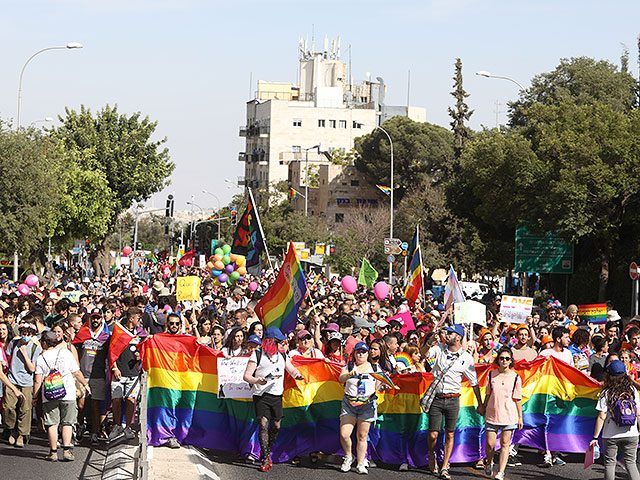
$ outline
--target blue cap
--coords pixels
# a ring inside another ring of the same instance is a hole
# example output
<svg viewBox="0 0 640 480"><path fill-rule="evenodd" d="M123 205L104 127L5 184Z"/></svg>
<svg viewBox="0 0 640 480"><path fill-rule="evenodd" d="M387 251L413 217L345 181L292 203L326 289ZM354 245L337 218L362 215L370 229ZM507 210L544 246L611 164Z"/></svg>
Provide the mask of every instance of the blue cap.
<svg viewBox="0 0 640 480"><path fill-rule="evenodd" d="M364 342L359 342L355 344L354 351L359 350L369 351L369 349L368 345Z"/></svg>
<svg viewBox="0 0 640 480"><path fill-rule="evenodd" d="M463 326L459 324L455 324L455 325L444 328L445 331L452 332L457 334L461 336L459 337L464 337L465 333L464 327Z"/></svg>
<svg viewBox="0 0 640 480"><path fill-rule="evenodd" d="M442 304L438 304L437 303L436 308L439 311L443 311L445 310L445 306Z"/></svg>
<svg viewBox="0 0 640 480"><path fill-rule="evenodd" d="M267 327L265 334L265 338L273 338L279 341L284 341L287 339L286 338L280 330L279 328L275 327L269 327L268 329Z"/></svg>
<svg viewBox="0 0 640 480"><path fill-rule="evenodd" d="M16 287L17 285L14 283L10 283L9 287L12 288Z"/></svg>
<svg viewBox="0 0 640 480"><path fill-rule="evenodd" d="M621 376L626 374L626 367L623 361L619 360L613 360L606 368L607 373L612 376Z"/></svg>
<svg viewBox="0 0 640 480"><path fill-rule="evenodd" d="M261 345L261 339L258 335L254 334L250 336L249 337L247 341L249 344L249 342L254 343L258 345Z"/></svg>

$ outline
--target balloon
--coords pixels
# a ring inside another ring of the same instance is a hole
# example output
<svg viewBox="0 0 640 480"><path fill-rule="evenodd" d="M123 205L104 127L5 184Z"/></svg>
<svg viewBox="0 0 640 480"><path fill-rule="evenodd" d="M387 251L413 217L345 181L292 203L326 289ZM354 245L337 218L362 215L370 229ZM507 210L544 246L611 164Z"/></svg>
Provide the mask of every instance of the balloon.
<svg viewBox="0 0 640 480"><path fill-rule="evenodd" d="M235 271L234 270L233 266L230 264L229 264L225 266L225 272L228 274L230 274Z"/></svg>
<svg viewBox="0 0 640 480"><path fill-rule="evenodd" d="M376 297L378 300L382 300L388 296L390 288L389 287L385 282L379 282L375 284L374 289L374 293Z"/></svg>
<svg viewBox="0 0 640 480"><path fill-rule="evenodd" d="M240 274L236 271L233 271L230 275L230 279L235 281L239 279L240 278Z"/></svg>
<svg viewBox="0 0 640 480"><path fill-rule="evenodd" d="M217 248L214 250L214 254L218 254L223 255L223 251L222 248Z"/></svg>
<svg viewBox="0 0 640 480"><path fill-rule="evenodd" d="M246 261L246 257L242 255L238 255L236 260L236 264L239 266L240 266L244 265Z"/></svg>
<svg viewBox="0 0 640 480"><path fill-rule="evenodd" d="M218 277L219 282L222 284L226 283L228 281L229 277L226 273L221 273Z"/></svg>
<svg viewBox="0 0 640 480"><path fill-rule="evenodd" d="M258 289L258 285L257 282L253 281L251 283L250 281L249 288L252 293Z"/></svg>
<svg viewBox="0 0 640 480"><path fill-rule="evenodd" d="M211 270L211 274L216 277L218 277L222 272L222 270L220 269L215 269L215 268Z"/></svg>
<svg viewBox="0 0 640 480"><path fill-rule="evenodd" d="M224 254L230 254L231 250L231 247L228 245L224 245L222 248Z"/></svg>
<svg viewBox="0 0 640 480"><path fill-rule="evenodd" d="M130 255L132 252L133 251L131 247L129 246L125 246L123 249L123 255L126 256Z"/></svg>
<svg viewBox="0 0 640 480"><path fill-rule="evenodd" d="M346 293L351 294L353 294L357 289L357 283L354 277L350 276L344 276L341 282L342 287Z"/></svg>
<svg viewBox="0 0 640 480"><path fill-rule="evenodd" d="M36 275L32 274L31 274L27 276L25 280L25 284L30 287L34 287L38 285L39 281L38 277Z"/></svg>
<svg viewBox="0 0 640 480"><path fill-rule="evenodd" d="M229 255L224 254L222 262L223 260L224 265L228 265L231 261Z"/></svg>
<svg viewBox="0 0 640 480"><path fill-rule="evenodd" d="M215 279L214 277L213 284L215 286L219 286L220 284L220 283L217 277Z"/></svg>
<svg viewBox="0 0 640 480"><path fill-rule="evenodd" d="M237 260L238 256L238 255L231 253L230 252L229 256L231 260L231 262L235 262Z"/></svg>
<svg viewBox="0 0 640 480"><path fill-rule="evenodd" d="M224 270L225 265L224 264L222 260L218 260L220 261L216 261L214 264L215 269L220 270L220 271Z"/></svg>
<svg viewBox="0 0 640 480"><path fill-rule="evenodd" d="M244 282L245 280L245 278L242 274L238 279L239 282Z"/></svg>
<svg viewBox="0 0 640 480"><path fill-rule="evenodd" d="M216 261L215 256L213 255L211 256L210 256L208 261L212 263Z"/></svg>
<svg viewBox="0 0 640 480"><path fill-rule="evenodd" d="M25 296L29 295L31 291L29 286L23 283L18 286L17 289L20 294L21 295Z"/></svg>
<svg viewBox="0 0 640 480"><path fill-rule="evenodd" d="M246 267L242 266L237 268L237 272L242 276L246 274L247 272Z"/></svg>
<svg viewBox="0 0 640 480"><path fill-rule="evenodd" d="M208 270L212 270L214 268L214 264L212 262L208 262L206 265L206 267Z"/></svg>
<svg viewBox="0 0 640 480"><path fill-rule="evenodd" d="M220 254L216 253L214 256L214 261L220 261L223 259L223 255L221 252Z"/></svg>

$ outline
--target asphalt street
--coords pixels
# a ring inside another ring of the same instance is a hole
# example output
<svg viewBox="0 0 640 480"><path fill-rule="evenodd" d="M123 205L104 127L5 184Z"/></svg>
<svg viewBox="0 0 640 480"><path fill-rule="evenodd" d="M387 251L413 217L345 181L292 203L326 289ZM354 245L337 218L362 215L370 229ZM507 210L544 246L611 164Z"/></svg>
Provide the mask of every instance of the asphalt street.
<svg viewBox="0 0 640 480"><path fill-rule="evenodd" d="M258 465L241 458L235 454L224 452L204 450L208 457L213 463L221 480L234 480L253 479L260 475L266 478L317 480L325 480L342 476L349 478L364 477L357 474L354 469L349 473L342 473L339 469L341 460L335 456L320 460L313 466L308 457L303 457L299 466L289 464L277 464L267 473L258 472ZM541 479L559 480L563 479L600 480L604 479L604 468L600 463L583 470L584 455L576 454L568 454L562 458L566 461L566 465L547 468L541 467L542 457L536 450L521 447L519 458L523 465L507 468L506 478L510 480L532 480ZM391 476L405 480L426 480L434 477L424 468L412 468L407 471L399 471L397 465L378 464L375 468L370 468L367 478L383 480ZM475 470L473 464L458 464L452 466L450 472L453 479L487 479L482 471ZM626 472L618 466L616 478L627 479Z"/></svg>

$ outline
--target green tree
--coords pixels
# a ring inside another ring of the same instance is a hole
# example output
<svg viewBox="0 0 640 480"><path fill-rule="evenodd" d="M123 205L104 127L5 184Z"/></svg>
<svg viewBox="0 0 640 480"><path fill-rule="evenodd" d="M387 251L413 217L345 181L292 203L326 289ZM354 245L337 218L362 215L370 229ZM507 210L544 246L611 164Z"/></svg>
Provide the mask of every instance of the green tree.
<svg viewBox="0 0 640 480"><path fill-rule="evenodd" d="M450 93L456 100L455 108L448 107L448 112L452 119L451 125L454 136L454 140L456 159L460 156L464 144L471 135L471 129L466 126L465 122L469 120L473 112L466 103L465 99L470 95L463 89L462 63L460 58L457 58L455 64L454 85L453 83L454 90Z"/></svg>

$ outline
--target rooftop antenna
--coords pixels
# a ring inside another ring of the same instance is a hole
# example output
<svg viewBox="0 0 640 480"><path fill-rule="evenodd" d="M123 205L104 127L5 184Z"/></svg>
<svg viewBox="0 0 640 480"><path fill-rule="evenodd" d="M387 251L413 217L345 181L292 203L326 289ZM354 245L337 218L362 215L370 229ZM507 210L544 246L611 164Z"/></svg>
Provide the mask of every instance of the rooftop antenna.
<svg viewBox="0 0 640 480"><path fill-rule="evenodd" d="M334 59L335 59L335 40L332 40L331 43L331 58Z"/></svg>
<svg viewBox="0 0 640 480"><path fill-rule="evenodd" d="M315 53L315 39L314 28L314 24L312 24L312 33L311 48L311 52L312 54Z"/></svg>
<svg viewBox="0 0 640 480"><path fill-rule="evenodd" d="M329 37L325 36L323 48L323 58L328 58L328 38Z"/></svg>
<svg viewBox="0 0 640 480"><path fill-rule="evenodd" d="M337 48L336 59L340 59L340 52L341 38L339 35L337 38ZM640 36L639 39L640 41Z"/></svg>

